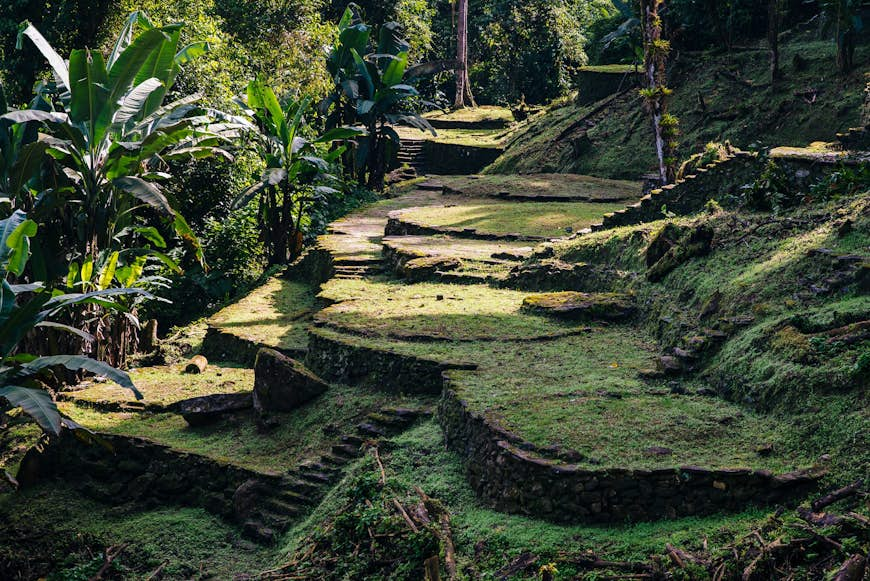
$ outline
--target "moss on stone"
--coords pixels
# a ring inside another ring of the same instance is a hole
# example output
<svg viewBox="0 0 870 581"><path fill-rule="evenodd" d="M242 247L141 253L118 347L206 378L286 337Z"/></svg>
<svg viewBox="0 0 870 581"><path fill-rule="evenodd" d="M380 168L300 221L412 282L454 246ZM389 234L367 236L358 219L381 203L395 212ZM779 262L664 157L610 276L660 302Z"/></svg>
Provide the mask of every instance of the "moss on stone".
<svg viewBox="0 0 870 581"><path fill-rule="evenodd" d="M622 293L555 292L527 296L523 301L523 308L531 312L546 314L570 320L595 320L600 321L624 319L632 314L635 309L633 297Z"/></svg>

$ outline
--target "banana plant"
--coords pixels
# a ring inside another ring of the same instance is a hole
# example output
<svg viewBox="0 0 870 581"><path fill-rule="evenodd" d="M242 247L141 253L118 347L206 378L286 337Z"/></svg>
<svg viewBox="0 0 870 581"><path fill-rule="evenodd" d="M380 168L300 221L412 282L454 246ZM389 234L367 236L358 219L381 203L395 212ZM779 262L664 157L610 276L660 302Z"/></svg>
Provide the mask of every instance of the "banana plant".
<svg viewBox="0 0 870 581"><path fill-rule="evenodd" d="M387 166L401 145L401 140L394 127L398 125L407 125L436 134L427 120L410 109L409 104L420 99L419 91L409 83L412 76L408 74L409 44L400 36L400 25L394 22L385 24L379 32L377 45L373 52L369 51L371 28L362 21L357 7L353 4L348 7L339 23L339 39L327 58L327 68L334 81L333 91L321 104L321 110L327 114L327 126L359 125L366 129L366 134L357 140L358 145L354 153L354 168L360 180L366 182L371 189L382 190Z"/></svg>
<svg viewBox="0 0 870 581"><path fill-rule="evenodd" d="M197 105L198 94L162 104L183 65L209 50L205 42L179 46L183 23L156 27L142 11L132 13L109 54L85 49L71 51L68 61L61 58L35 27L26 22L19 29L18 46L28 39L46 59L54 74L54 84L42 88L53 94L43 102L59 103L59 109L39 107L0 114L0 123L29 128L35 124L43 128L36 141L50 160L51 178L38 186L31 181L26 188L35 200L30 216L50 234L35 242L32 275L60 287L71 263L96 263L119 252L120 266L134 268L136 257L145 253L165 262L173 271L179 268L154 246L142 225L171 231L194 252L204 266L204 255L199 241L181 213L173 209L158 182L170 178L168 161L217 155L232 159L222 146L238 135L240 125L230 117ZM115 340L111 337L131 337L130 345L134 345L137 325L130 312L122 317L94 306L83 309L70 321L80 328L87 321L93 334L104 340L99 349L108 349L112 363L124 362L128 342ZM13 192L12 208L27 208L25 192ZM118 327L103 333L106 324ZM73 344L60 349L73 350Z"/></svg>
<svg viewBox="0 0 870 581"><path fill-rule="evenodd" d="M30 255L31 240L37 235L38 225L18 209L8 218L0 221L0 397L30 416L48 433L59 434L63 427L78 429L78 425L61 415L51 396L38 379L46 371L59 366L75 371L84 371L104 376L132 392L137 399L142 398L128 374L84 355L62 355L37 357L21 352L19 348L23 339L37 328L49 328L75 334L88 342L94 339L86 332L55 320L56 316L74 305L97 304L110 309L123 309L116 301L118 297L134 294L147 294L140 290L124 289L107 289L86 293L70 293L52 292L39 283L14 284L16 279L23 273Z"/></svg>
<svg viewBox="0 0 870 581"><path fill-rule="evenodd" d="M237 196L232 205L233 210L244 207L255 198L259 198L258 220L271 265L284 263L297 257L301 251L304 223L311 207L337 191L326 184L337 180L330 172L331 167L344 151L346 146L338 145L329 152L321 156L321 152L335 143L354 138L362 134L362 130L346 127L336 127L313 139L302 136L308 128L304 119L310 108L311 99L289 100L283 106L272 89L258 78L249 83L244 100L237 101L254 121L255 148L265 165L261 179Z"/></svg>
<svg viewBox="0 0 870 581"><path fill-rule="evenodd" d="M231 156L220 147L235 130L231 123L215 123L205 110L196 106L197 95L163 106L163 101L182 65L209 49L205 43L196 43L179 48L179 38L183 24L156 27L142 12L134 12L130 17L107 59L99 52L86 49L72 51L67 62L52 48L35 27L26 22L21 25L18 42L28 37L46 59L54 72L57 96L62 108L59 112L34 109L8 112L0 117L0 123L27 124L40 123L49 130L37 140L62 171L63 181L52 189L43 206L55 209L65 206L76 210L65 212L65 230L75 242L74 257L79 260L95 259L101 251L112 247L117 233L135 222L145 207L155 212L174 228L180 238L191 243L200 258L202 253L183 216L172 208L157 182L170 177L165 171L167 161L183 158L199 158L211 155Z"/></svg>

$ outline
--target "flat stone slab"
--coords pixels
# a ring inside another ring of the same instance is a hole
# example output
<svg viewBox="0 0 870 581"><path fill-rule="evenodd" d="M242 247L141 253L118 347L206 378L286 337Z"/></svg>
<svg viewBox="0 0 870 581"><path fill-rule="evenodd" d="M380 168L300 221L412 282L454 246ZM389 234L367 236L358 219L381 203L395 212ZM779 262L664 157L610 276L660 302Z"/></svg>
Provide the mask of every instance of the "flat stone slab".
<svg viewBox="0 0 870 581"><path fill-rule="evenodd" d="M191 398L174 403L168 409L173 412L182 415L189 425L196 427L210 424L219 420L228 414L242 411L253 408L253 399L252 392L241 392L243 393L216 394Z"/></svg>
<svg viewBox="0 0 870 581"><path fill-rule="evenodd" d="M572 320L595 320L612 321L624 319L632 315L635 311L634 299L631 295L619 293L556 292L531 295L526 297L523 302L523 308L527 311L555 316L561 318Z"/></svg>

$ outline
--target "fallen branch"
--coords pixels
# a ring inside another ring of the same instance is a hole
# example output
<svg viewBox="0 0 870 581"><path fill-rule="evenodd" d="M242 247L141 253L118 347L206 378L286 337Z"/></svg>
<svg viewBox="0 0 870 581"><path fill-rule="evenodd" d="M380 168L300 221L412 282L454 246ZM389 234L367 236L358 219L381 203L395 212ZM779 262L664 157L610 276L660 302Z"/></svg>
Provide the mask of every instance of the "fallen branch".
<svg viewBox="0 0 870 581"><path fill-rule="evenodd" d="M841 517L822 512L823 513L816 513L809 509L800 506L796 511L797 515L803 520L812 525L824 527L827 526L836 526L841 524L845 520Z"/></svg>
<svg viewBox="0 0 870 581"><path fill-rule="evenodd" d="M857 494L864 483L860 479L855 482L832 492L831 493L816 500L811 505L814 512L820 512L826 507L839 501Z"/></svg>
<svg viewBox="0 0 870 581"><path fill-rule="evenodd" d="M104 553L104 563L96 573L89 581L98 581L102 579L104 574L108 571L114 561L127 547L128 543L107 547Z"/></svg>
<svg viewBox="0 0 870 581"><path fill-rule="evenodd" d="M418 533L419 530L413 521L398 500L394 498L392 502L400 514L411 529L414 533Z"/></svg>
<svg viewBox="0 0 870 581"><path fill-rule="evenodd" d="M385 470L379 455L378 447L375 445L371 447L372 451L380 472L379 483L382 486L384 486L386 482L386 477Z"/></svg>

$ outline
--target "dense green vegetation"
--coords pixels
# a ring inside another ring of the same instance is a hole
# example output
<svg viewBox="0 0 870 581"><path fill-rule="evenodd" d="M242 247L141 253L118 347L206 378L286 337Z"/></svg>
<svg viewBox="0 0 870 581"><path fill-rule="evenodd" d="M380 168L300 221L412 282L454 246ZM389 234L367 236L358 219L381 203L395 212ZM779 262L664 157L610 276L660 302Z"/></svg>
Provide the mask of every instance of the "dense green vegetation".
<svg viewBox="0 0 870 581"><path fill-rule="evenodd" d="M11 0L0 6L0 579L449 579L821 579L861 581L870 573L870 390L870 82L867 3L860 0L524 0L183 0Z"/></svg>

